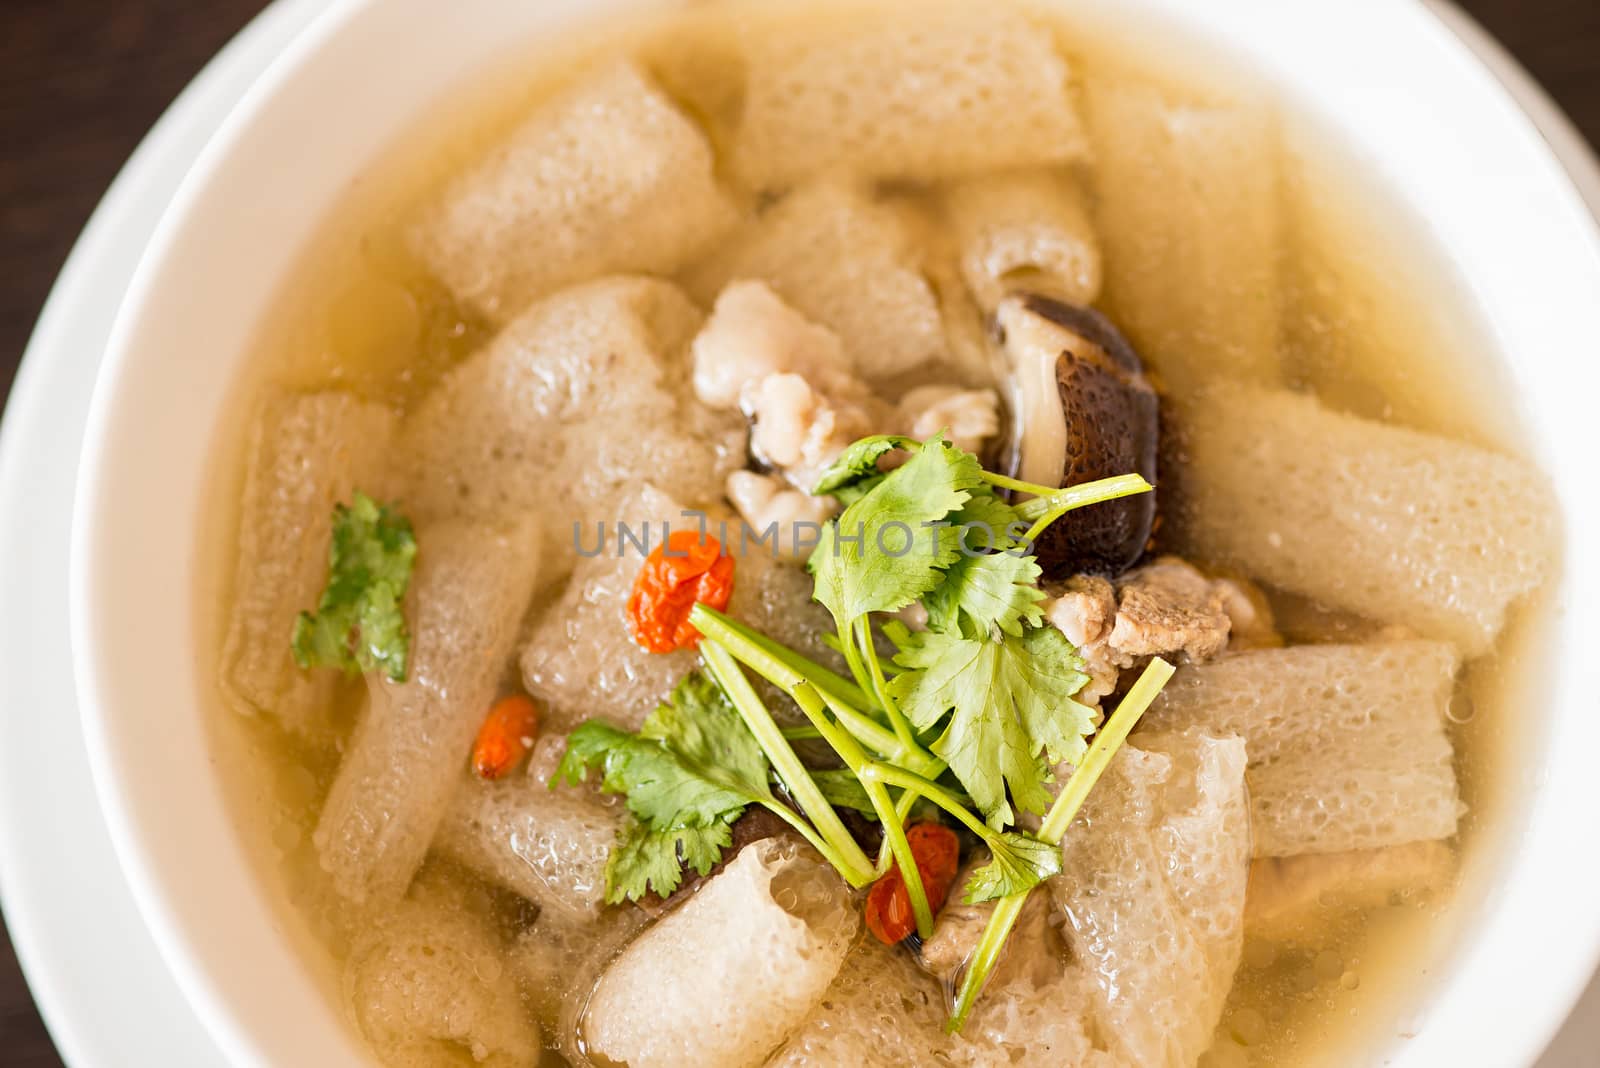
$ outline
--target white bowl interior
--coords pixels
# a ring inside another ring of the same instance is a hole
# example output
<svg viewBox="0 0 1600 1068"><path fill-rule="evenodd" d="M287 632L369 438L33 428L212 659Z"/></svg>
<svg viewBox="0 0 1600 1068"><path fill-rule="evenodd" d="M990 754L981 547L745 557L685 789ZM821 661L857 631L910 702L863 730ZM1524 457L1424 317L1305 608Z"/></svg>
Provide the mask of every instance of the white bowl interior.
<svg viewBox="0 0 1600 1068"><path fill-rule="evenodd" d="M441 95L528 45L534 35L650 0L549 0L536 4L460 0L445 14L434 0L350 0L337 4L279 60L208 149L170 210L129 293L93 403L74 527L72 609L77 677L97 784L121 859L144 915L188 996L235 1063L299 1064L360 1060L359 1049L310 977L244 854L208 749L206 695L194 588L211 450L230 389L282 278L351 181ZM1531 125L1478 61L1420 5L1262 0L1137 0L1115 6L1124 17L1172 20L1243 55L1368 161L1402 208L1421 220L1472 296L1531 421L1533 451L1559 479L1568 546L1600 545L1600 510L1584 460L1600 454L1600 423L1587 408L1600 327L1590 307L1600 289L1600 238L1579 197ZM1595 564L1574 550L1558 593L1546 706L1528 710L1529 736L1515 766L1528 769L1528 799L1455 964L1430 993L1415 1036L1392 1051L1395 1065L1530 1063L1580 990L1600 949L1600 860L1579 845L1593 837L1588 817L1600 808L1600 779L1588 767L1600 747L1600 672L1585 649L1600 633ZM1062 7L1108 10L1113 0L1064 0Z"/></svg>

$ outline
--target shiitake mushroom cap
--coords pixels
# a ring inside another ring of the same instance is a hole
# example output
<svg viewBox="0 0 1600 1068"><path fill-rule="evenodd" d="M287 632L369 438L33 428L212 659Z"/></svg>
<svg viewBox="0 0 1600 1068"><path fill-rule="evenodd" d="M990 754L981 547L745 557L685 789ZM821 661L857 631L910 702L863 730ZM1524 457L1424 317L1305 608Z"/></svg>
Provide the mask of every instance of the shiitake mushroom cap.
<svg viewBox="0 0 1600 1068"><path fill-rule="evenodd" d="M1064 487L1133 472L1156 484L1160 430L1159 396L1145 375L1142 360L1116 326L1099 312L1036 293L1015 295L1021 311L1053 325L1050 331L1031 331L1027 343L1001 336L1001 344L1036 343L1043 336L1057 350L1055 378L1066 428L1066 453L1060 485ZM1147 493L1077 510L1062 517L1042 534L1034 549L1046 579L1059 579L1082 573L1116 576L1135 564L1146 549L1157 514L1156 493ZM1019 453L1010 458L1014 476L1021 460Z"/></svg>

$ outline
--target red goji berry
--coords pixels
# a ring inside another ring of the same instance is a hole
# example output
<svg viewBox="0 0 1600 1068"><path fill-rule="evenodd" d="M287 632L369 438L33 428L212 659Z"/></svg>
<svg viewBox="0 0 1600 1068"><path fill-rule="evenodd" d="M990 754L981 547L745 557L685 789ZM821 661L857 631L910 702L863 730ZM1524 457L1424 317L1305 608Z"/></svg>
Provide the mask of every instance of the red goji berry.
<svg viewBox="0 0 1600 1068"><path fill-rule="evenodd" d="M636 642L651 652L666 653L697 645L702 635L687 621L690 611L698 601L719 610L726 607L733 591L734 559L723 554L720 542L715 538L684 530L675 532L649 555L637 575L627 606L627 621L630 633Z"/></svg>
<svg viewBox="0 0 1600 1068"><path fill-rule="evenodd" d="M516 768L531 750L537 736L539 716L538 707L531 698L523 695L511 695L501 699L492 706L476 738L472 753L472 767L479 776L488 780L499 779Z"/></svg>
<svg viewBox="0 0 1600 1068"><path fill-rule="evenodd" d="M907 831L907 838L932 912L936 914L944 905L959 868L959 840L953 830L936 823L925 822L912 825ZM865 920L868 927L879 940L890 945L898 943L915 931L916 925L908 891L901 870L896 866L874 884L868 894L865 909Z"/></svg>

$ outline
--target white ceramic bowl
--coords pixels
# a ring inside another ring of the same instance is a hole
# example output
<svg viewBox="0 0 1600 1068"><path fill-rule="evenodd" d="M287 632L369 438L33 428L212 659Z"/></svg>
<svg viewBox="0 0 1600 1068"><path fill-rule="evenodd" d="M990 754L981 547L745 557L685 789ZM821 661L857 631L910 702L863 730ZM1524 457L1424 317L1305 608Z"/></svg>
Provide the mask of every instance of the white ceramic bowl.
<svg viewBox="0 0 1600 1068"><path fill-rule="evenodd" d="M123 307L91 409L74 523L71 604L76 671L92 765L117 851L148 926L195 1008L233 1063L282 1065L356 1063L362 1054L308 978L243 855L209 757L195 651L202 647L192 594L204 495L206 464L224 401L274 291L322 215L364 167L442 93L573 21L640 5L648 0L456 0L341 0L283 53L204 152L154 237ZM1591 766L1600 752L1600 673L1590 649L1600 637L1600 584L1588 547L1600 545L1600 511L1589 461L1600 454L1600 421L1589 407L1600 344L1600 234L1549 148L1487 70L1421 5L1381 0L1123 0L1127 16L1166 18L1247 58L1358 153L1457 268L1512 375L1515 404L1530 417L1535 453L1560 482L1569 557L1558 602L1553 673L1511 763L1527 789L1479 907L1409 1037L1388 1055L1393 1065L1528 1065L1556 1028L1600 956L1600 860L1591 846L1600 782Z"/></svg>

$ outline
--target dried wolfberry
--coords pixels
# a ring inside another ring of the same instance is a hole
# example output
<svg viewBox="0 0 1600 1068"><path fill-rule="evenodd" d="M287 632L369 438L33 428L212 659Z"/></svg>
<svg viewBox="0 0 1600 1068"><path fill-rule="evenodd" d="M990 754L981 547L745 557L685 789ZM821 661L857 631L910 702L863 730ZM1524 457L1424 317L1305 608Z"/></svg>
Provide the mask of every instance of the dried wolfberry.
<svg viewBox="0 0 1600 1068"><path fill-rule="evenodd" d="M952 830L937 823L923 822L908 827L907 838L932 912L936 914L944 905L959 868L959 840ZM878 940L894 946L916 930L914 914L903 876L897 865L875 883L868 893L865 910L866 924Z"/></svg>
<svg viewBox="0 0 1600 1068"><path fill-rule="evenodd" d="M501 699L492 706L477 735L472 752L472 767L478 775L487 780L499 779L516 768L532 749L538 731L539 711L533 700L523 695L511 695Z"/></svg>
<svg viewBox="0 0 1600 1068"><path fill-rule="evenodd" d="M723 554L719 540L690 530L675 531L647 557L637 576L626 608L629 633L639 645L652 652L665 653L696 646L702 636L688 621L689 612L698 601L719 610L726 607L733 591L734 559Z"/></svg>

